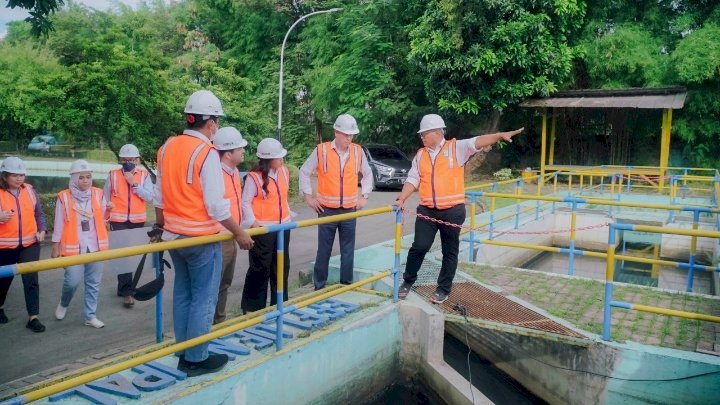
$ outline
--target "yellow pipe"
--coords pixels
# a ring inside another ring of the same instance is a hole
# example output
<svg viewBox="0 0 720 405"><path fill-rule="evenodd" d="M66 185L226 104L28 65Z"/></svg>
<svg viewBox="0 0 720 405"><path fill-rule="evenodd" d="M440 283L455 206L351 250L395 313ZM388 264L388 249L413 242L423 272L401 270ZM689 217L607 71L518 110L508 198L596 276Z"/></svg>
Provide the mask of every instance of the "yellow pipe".
<svg viewBox="0 0 720 405"><path fill-rule="evenodd" d="M672 210L679 211L683 210L683 206L664 204L640 203L625 201L604 200L595 198L583 198L585 204L607 205L640 208L667 210ZM521 195L517 196L510 194L488 192L482 194L487 197L508 198L516 198L524 200L533 200L561 202L565 202L564 198L551 196L543 196ZM720 208L710 208L706 208L712 213L720 213Z"/></svg>
<svg viewBox="0 0 720 405"><path fill-rule="evenodd" d="M572 173L569 173L568 176L568 192L571 193L572 193Z"/></svg>
<svg viewBox="0 0 720 405"><path fill-rule="evenodd" d="M395 228L395 234L394 251L395 255L399 255L401 251L402 229L402 224L400 223L396 223Z"/></svg>
<svg viewBox="0 0 720 405"><path fill-rule="evenodd" d="M646 232L661 233L678 235L689 236L694 236L712 238L720 238L720 232L716 231L693 229L671 228L653 226L641 225L634 225L634 230L638 232Z"/></svg>
<svg viewBox="0 0 720 405"><path fill-rule="evenodd" d="M543 177L545 173L546 160L547 139L547 109L543 109L541 135L541 152L540 173ZM539 184L540 188L542 188L543 184Z"/></svg>
<svg viewBox="0 0 720 405"><path fill-rule="evenodd" d="M466 191L470 191L485 188L489 188L493 186L493 184L502 185L510 184L514 184L518 179L521 179L521 177L517 177L512 179L494 182L481 184L477 185L464 187Z"/></svg>
<svg viewBox="0 0 720 405"><path fill-rule="evenodd" d="M550 144L549 149L549 159L548 164L553 166L554 162L555 139L556 137L556 124L557 118L553 111L551 122Z"/></svg>
<svg viewBox="0 0 720 405"><path fill-rule="evenodd" d="M656 281L659 277L660 267L657 263L653 263L652 266L651 274L651 278L656 279ZM659 260L659 253L660 249L659 248L659 244L654 244L653 247L653 259L655 260Z"/></svg>
<svg viewBox="0 0 720 405"><path fill-rule="evenodd" d="M276 291L271 291L272 294L277 294L277 292L282 292L282 296L278 298L278 303L284 300L284 247L285 241L283 246L277 246L276 251ZM284 236L283 239L284 242Z"/></svg>
<svg viewBox="0 0 720 405"><path fill-rule="evenodd" d="M264 315L252 319L215 330L209 333L180 343L176 343L151 353L127 360L117 364L63 381L25 394L27 402L35 401L96 380L151 361L200 344L228 335L237 331L264 322ZM386 271L357 282L314 297L297 304L298 309L345 292L388 276L390 272Z"/></svg>
<svg viewBox="0 0 720 405"><path fill-rule="evenodd" d="M615 251L616 247L613 245L609 245L608 247L606 261L606 282L612 282L614 277L615 263Z"/></svg>
<svg viewBox="0 0 720 405"><path fill-rule="evenodd" d="M577 219L575 210L572 210L571 214L570 233L570 240L574 242L576 235L576 229L575 231Z"/></svg>
<svg viewBox="0 0 720 405"><path fill-rule="evenodd" d="M179 239L171 241L114 249L79 255L42 260L17 264L17 274L23 274L49 270L94 262L114 259L176 249L229 240L233 238L228 232L213 235ZM394 211L392 206L387 206L362 211L300 221L297 222L297 228L305 227L383 213ZM246 230L250 236L255 236L268 233L268 227L260 227Z"/></svg>
<svg viewBox="0 0 720 405"><path fill-rule="evenodd" d="M635 310L646 312L679 317L696 320L720 323L720 316L715 316L702 314L690 312L668 309L644 305L629 303L632 305L632 309Z"/></svg>
<svg viewBox="0 0 720 405"><path fill-rule="evenodd" d="M579 184L580 192L581 194L583 189L584 183L584 174L580 174L580 180Z"/></svg>

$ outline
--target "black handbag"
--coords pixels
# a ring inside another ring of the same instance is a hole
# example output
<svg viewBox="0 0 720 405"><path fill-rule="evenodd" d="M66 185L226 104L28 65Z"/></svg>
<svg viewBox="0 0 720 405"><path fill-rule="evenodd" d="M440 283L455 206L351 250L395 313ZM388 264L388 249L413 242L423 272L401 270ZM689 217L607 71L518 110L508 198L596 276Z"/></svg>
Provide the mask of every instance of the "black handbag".
<svg viewBox="0 0 720 405"><path fill-rule="evenodd" d="M142 274L147 254L144 254L135 272L132 284L133 297L139 301L146 301L154 298L163 287L164 285L164 267L172 268L169 262L162 257L164 252L160 252L160 269L157 278L139 287L136 287Z"/></svg>

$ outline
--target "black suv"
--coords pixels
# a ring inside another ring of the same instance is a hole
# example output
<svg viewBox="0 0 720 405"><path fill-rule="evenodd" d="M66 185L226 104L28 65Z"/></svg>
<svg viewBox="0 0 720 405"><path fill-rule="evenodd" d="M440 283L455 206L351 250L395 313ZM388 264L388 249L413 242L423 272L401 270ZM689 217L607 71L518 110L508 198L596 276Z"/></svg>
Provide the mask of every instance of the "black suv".
<svg viewBox="0 0 720 405"><path fill-rule="evenodd" d="M373 188L376 189L382 187L402 188L411 167L411 161L401 150L394 146L381 144L371 144L362 146L368 158L373 174Z"/></svg>

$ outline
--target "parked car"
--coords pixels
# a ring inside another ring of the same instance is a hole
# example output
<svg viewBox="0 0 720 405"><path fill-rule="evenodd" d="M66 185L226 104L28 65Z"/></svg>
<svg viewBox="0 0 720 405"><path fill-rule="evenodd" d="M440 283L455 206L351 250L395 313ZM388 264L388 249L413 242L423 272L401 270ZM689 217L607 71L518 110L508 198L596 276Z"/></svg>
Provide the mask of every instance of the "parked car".
<svg viewBox="0 0 720 405"><path fill-rule="evenodd" d="M380 187L395 188L402 188L411 167L411 161L401 150L394 146L381 144L362 145L368 158L373 174L373 188L376 189Z"/></svg>
<svg viewBox="0 0 720 405"><path fill-rule="evenodd" d="M52 145L56 145L58 142L54 136L50 135L38 135L33 138L28 146L28 151L34 151L49 152Z"/></svg>

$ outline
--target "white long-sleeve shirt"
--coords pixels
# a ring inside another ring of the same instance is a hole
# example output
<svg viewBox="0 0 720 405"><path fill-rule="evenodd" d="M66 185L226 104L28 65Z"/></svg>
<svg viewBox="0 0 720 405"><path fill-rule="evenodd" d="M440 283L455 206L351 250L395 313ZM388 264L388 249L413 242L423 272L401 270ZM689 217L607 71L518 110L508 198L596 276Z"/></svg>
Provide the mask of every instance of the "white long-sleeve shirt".
<svg viewBox="0 0 720 405"><path fill-rule="evenodd" d="M299 170L299 190L301 195L312 195L311 176L317 169L318 163L317 146ZM371 194L372 189L372 172L365 152L361 148L362 154L362 162L360 172L362 174L361 185L361 195ZM331 144L333 150L337 151L340 157L341 170L343 171L349 156L349 147L343 154L337 150L334 139Z"/></svg>
<svg viewBox="0 0 720 405"><path fill-rule="evenodd" d="M252 202L258 191L255 182L249 176L244 180L242 195L242 217L241 228L250 228L256 219L252 207ZM276 169L272 169L268 172L268 176L276 181L278 180L278 173ZM290 209L290 215L291 219L298 215Z"/></svg>
<svg viewBox="0 0 720 405"><path fill-rule="evenodd" d="M474 138L459 140L456 141L456 152L458 161L463 165L476 153L483 149L475 149L476 136ZM412 160L411 170L408 172L408 176L405 182L412 184L415 188L419 188L420 180L418 156L417 153ZM446 141L443 139L437 147L433 149L427 148L432 162L434 161L439 152L440 152Z"/></svg>
<svg viewBox="0 0 720 405"><path fill-rule="evenodd" d="M203 197L204 204L208 214L212 218L218 221L222 221L230 217L230 201L224 198L225 189L221 164L219 154L213 150L207 156L201 168L200 175L200 181ZM162 173L159 169L156 174L156 181L153 202L156 208L163 209L162 180ZM195 137L206 142L208 138L203 134L193 130L185 130L183 134ZM166 230L163 234L163 240L172 240L179 236Z"/></svg>

